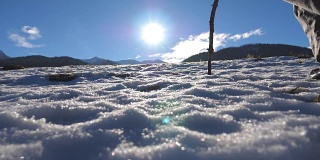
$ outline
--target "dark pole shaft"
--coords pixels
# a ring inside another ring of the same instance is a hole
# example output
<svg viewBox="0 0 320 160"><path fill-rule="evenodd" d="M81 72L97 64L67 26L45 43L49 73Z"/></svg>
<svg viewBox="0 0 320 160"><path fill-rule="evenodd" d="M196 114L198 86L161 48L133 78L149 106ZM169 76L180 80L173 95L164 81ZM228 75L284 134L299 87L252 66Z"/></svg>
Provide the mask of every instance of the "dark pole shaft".
<svg viewBox="0 0 320 160"><path fill-rule="evenodd" d="M212 9L209 24L210 22L210 31L209 42L208 59L208 75L211 75L212 73L211 69L212 67L211 60L212 62L212 55L214 51L213 47L213 43L214 29L214 22L215 14L218 4L219 0L215 0L212 6Z"/></svg>

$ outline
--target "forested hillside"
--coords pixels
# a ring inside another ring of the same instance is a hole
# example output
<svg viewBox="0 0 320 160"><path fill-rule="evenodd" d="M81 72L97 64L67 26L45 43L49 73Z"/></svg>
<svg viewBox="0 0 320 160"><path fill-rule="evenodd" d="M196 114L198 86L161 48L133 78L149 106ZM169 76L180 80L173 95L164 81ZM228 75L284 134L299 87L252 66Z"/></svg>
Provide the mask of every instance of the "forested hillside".
<svg viewBox="0 0 320 160"><path fill-rule="evenodd" d="M20 65L26 67L55 67L71 65L84 65L89 64L77 59L76 59L69 57L63 56L65 57L53 57L51 58L43 56L36 55L34 56L18 57L14 58L4 59L0 59L0 67L11 65L11 64L16 65Z"/></svg>
<svg viewBox="0 0 320 160"><path fill-rule="evenodd" d="M212 57L213 60L228 60L245 58L250 57L259 57L263 58L264 57L285 56L307 56L312 57L313 55L311 49L297 46L281 44L248 44L239 47L235 47L225 48L214 53ZM207 61L208 59L208 52L204 52L199 54L190 57L183 61L185 62L192 62Z"/></svg>

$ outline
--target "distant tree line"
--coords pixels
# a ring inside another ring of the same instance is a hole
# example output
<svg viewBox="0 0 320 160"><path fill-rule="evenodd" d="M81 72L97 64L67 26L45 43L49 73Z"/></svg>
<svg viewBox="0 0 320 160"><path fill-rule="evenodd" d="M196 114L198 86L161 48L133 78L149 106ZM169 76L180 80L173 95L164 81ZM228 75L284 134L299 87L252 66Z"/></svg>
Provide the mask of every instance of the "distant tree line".
<svg viewBox="0 0 320 160"><path fill-rule="evenodd" d="M43 56L35 55L33 56L20 57L5 59L0 59L0 67L2 67L10 65L20 65L24 67L57 67L71 65L85 65L89 64L80 60L65 56L61 57L53 57L51 58Z"/></svg>
<svg viewBox="0 0 320 160"><path fill-rule="evenodd" d="M230 60L234 59L251 58L255 58L253 57L259 58L281 56L287 56L308 57L313 57L312 50L308 48L290 45L280 44L262 44L256 43L258 44L251 44L243 45L239 47L231 47L222 49L216 52L212 55L212 60ZM192 56L183 61L184 62L192 62L207 61L208 59L208 52L203 52Z"/></svg>

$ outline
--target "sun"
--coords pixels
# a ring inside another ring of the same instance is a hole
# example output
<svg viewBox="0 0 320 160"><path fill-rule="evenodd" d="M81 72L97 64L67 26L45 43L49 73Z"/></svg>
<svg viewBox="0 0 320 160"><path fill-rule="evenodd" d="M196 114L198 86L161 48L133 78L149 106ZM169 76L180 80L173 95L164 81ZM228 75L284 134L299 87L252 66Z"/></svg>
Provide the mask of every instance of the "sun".
<svg viewBox="0 0 320 160"><path fill-rule="evenodd" d="M142 34L141 36L143 40L147 43L151 45L156 45L163 41L165 36L165 31L164 27L160 24L156 23L148 23L150 24L146 24L142 29Z"/></svg>

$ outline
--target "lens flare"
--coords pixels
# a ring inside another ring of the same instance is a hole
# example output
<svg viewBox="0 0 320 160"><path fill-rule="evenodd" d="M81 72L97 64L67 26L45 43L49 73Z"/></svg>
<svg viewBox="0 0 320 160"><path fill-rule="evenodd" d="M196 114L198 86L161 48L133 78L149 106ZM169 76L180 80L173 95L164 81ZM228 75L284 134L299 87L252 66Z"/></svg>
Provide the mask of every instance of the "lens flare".
<svg viewBox="0 0 320 160"><path fill-rule="evenodd" d="M169 124L171 122L171 118L170 117L166 117L162 119L162 123L165 124Z"/></svg>

